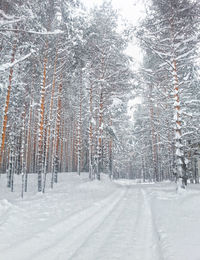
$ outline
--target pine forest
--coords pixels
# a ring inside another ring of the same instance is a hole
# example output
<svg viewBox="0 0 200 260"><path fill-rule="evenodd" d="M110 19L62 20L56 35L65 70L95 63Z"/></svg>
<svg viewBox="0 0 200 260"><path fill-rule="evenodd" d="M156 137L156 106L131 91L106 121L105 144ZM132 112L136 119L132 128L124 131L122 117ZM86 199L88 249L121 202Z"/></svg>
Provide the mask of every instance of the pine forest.
<svg viewBox="0 0 200 260"><path fill-rule="evenodd" d="M200 99L200 0L0 0L0 260L200 260L200 255Z"/></svg>
<svg viewBox="0 0 200 260"><path fill-rule="evenodd" d="M22 195L28 190L29 174L36 173L38 192L45 192L46 185L53 187L59 180L59 172L88 172L88 179L101 179L101 173L107 174L111 178L115 179L119 178L140 179L144 181L157 182L168 180L180 182L183 187L189 179L192 183L199 183L198 175L200 150L199 137L200 132L199 41L200 5L199 1L181 0L152 0L146 7L146 13L136 26L128 23L121 18L110 2L105 2L89 10L78 0L48 0L42 1L0 0L0 55L1 59L0 70L0 125L2 130L0 144L0 172L7 175L7 187L14 191L16 174L21 176ZM133 55L128 55L126 50L134 39L141 50L143 57L142 62L137 66ZM134 105L134 100L139 97L140 102ZM51 177L47 184L47 175Z"/></svg>

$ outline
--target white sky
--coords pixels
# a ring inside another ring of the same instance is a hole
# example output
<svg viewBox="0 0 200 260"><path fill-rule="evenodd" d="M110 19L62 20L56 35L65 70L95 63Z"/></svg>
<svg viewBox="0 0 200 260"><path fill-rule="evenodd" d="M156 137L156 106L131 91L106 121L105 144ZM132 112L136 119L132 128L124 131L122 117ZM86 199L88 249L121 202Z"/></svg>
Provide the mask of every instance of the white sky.
<svg viewBox="0 0 200 260"><path fill-rule="evenodd" d="M143 17L144 17L145 11L145 1L147 0L112 0L113 7L118 10L119 14L121 14L123 18L125 18L130 23L134 25L137 25L138 21ZM140 49L135 42L134 40L133 43L130 43L126 53L134 58L134 59L136 63L140 63L142 59L142 55ZM82 0L82 1L86 7L91 8L97 5L101 5L103 2L103 0Z"/></svg>
<svg viewBox="0 0 200 260"><path fill-rule="evenodd" d="M145 9L145 1L143 0L112 0L112 3L114 8L119 10L124 17L135 24L140 17L144 15ZM82 0L83 3L88 7L92 7L96 5L101 5L103 2L103 0Z"/></svg>

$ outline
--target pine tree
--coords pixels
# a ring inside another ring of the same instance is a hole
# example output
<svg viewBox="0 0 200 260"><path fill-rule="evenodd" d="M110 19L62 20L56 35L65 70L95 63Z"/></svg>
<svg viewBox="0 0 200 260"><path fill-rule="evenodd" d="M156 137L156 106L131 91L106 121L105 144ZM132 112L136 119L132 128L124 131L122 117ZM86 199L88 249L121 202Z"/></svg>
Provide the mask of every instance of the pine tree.
<svg viewBox="0 0 200 260"><path fill-rule="evenodd" d="M160 1L154 0L149 9L149 13L143 24L141 25L141 29L138 35L144 48L147 49L160 60L152 70L152 73L160 73L162 81L160 83L163 89L164 77L169 81L164 84L169 85L169 90L173 85L173 97L175 101L173 107L174 115L175 135L174 140L176 159L174 171L180 184L180 179L185 180L186 178L186 158L184 154L183 139L183 126L186 122L185 120L183 125L183 119L181 115L185 108L184 103L185 96L184 95L185 89L188 89L188 85L185 77L188 73L187 68L191 66L192 60L195 54L196 43L195 38L195 28L197 20L197 14L196 10L198 3L194 1L193 3L186 0L182 1L181 0L171 1L172 0L164 1ZM184 181L180 186L185 187ZM169 102L169 106L171 106L171 102ZM182 102L182 110L181 107L181 100Z"/></svg>

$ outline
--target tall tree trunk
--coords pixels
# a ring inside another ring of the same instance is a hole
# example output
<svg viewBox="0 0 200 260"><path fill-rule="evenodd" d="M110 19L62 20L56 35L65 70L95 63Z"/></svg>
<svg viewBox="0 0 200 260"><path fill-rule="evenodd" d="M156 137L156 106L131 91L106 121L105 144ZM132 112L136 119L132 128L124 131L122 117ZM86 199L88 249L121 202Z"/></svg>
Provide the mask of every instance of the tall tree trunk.
<svg viewBox="0 0 200 260"><path fill-rule="evenodd" d="M44 121L45 103L45 99L46 81L46 75L47 59L47 55L46 53L44 60L43 77L43 81L41 87L40 107L40 117L39 128L39 132L38 151L38 191L41 192L42 190L42 176L43 158L43 143ZM46 43L46 52L48 48L48 47Z"/></svg>
<svg viewBox="0 0 200 260"><path fill-rule="evenodd" d="M0 157L0 170L1 168L2 160L4 148L6 136L6 132L8 116L8 112L10 99L11 91L12 82L13 72L13 67L10 67L9 80L9 84L8 84L6 100L5 105L4 112L3 123L2 136L1 140ZM11 60L11 64L13 63L15 59L16 49L17 44L15 39L13 46Z"/></svg>
<svg viewBox="0 0 200 260"><path fill-rule="evenodd" d="M149 89L149 97L150 113L151 130L152 146L153 161L154 173L154 181L159 181L158 168L157 155L156 138L155 132L154 117L154 113L152 101L152 86L150 86Z"/></svg>
<svg viewBox="0 0 200 260"><path fill-rule="evenodd" d="M10 188L11 188L12 177L13 169L12 170L13 166L13 160L14 150L13 152L14 144L13 135L11 132L11 142L9 152L9 161L8 166L7 181L7 187Z"/></svg>
<svg viewBox="0 0 200 260"><path fill-rule="evenodd" d="M44 194L45 190L46 182L46 178L49 162L50 151L49 153L50 146L51 132L52 116L54 100L55 89L56 77L57 64L58 56L58 50L57 48L54 64L54 69L53 78L51 94L50 106L48 122L47 127L47 135L46 148L44 162L44 174L43 191Z"/></svg>
<svg viewBox="0 0 200 260"><path fill-rule="evenodd" d="M31 154L31 133L32 117L32 101L31 99L29 111L28 126L27 135L26 152L26 159L25 176L25 184L24 191L27 192L28 186L28 173L30 172Z"/></svg>
<svg viewBox="0 0 200 260"><path fill-rule="evenodd" d="M172 10L172 17L170 21L171 31L171 49L173 58L172 63L173 72L172 77L173 75L174 94L174 98L175 100L174 105L174 109L175 129L175 144L176 154L175 152L176 158L176 164L177 170L176 174L177 180L177 190L181 188L185 188L185 185L183 181L184 175L184 164L185 166L184 158L182 150L182 138L181 123L180 94L180 89L178 76L177 65L175 49L174 42L174 34L175 36L174 27L174 13Z"/></svg>
<svg viewBox="0 0 200 260"><path fill-rule="evenodd" d="M22 116L22 138L21 153L21 171L22 181L21 194L22 199L24 195L24 184L25 168L25 155L24 157L25 150L25 121L26 111L24 111L23 115ZM25 110L25 107L24 109Z"/></svg>
<svg viewBox="0 0 200 260"><path fill-rule="evenodd" d="M112 153L113 145L113 140L112 136L110 136L109 141L109 177L112 178L113 176L113 151ZM112 125L112 120L110 117L110 128Z"/></svg>
<svg viewBox="0 0 200 260"><path fill-rule="evenodd" d="M176 61L174 58L173 63L173 68L174 86L174 90L175 96L174 94L175 99L174 108L175 116L174 114L175 122L175 138L176 156L177 176L178 189L180 187L185 188L185 184L181 181L184 177L184 170L183 172L184 161L182 149L182 141L181 122L180 102L179 93L179 84L177 70Z"/></svg>
<svg viewBox="0 0 200 260"><path fill-rule="evenodd" d="M82 71L80 77L81 77L79 89L79 113L78 124L77 133L78 131L77 140L77 171L78 175L80 175L81 169L81 155L82 147L81 149L82 143L81 133L82 127Z"/></svg>
<svg viewBox="0 0 200 260"><path fill-rule="evenodd" d="M59 172L63 172L64 166L63 153L64 155L64 126L65 122L64 120L64 116L65 115L61 114L61 118L60 121L61 119L60 128L60 146L58 155L59 161L60 162L59 165Z"/></svg>
<svg viewBox="0 0 200 260"><path fill-rule="evenodd" d="M99 123L98 136L99 134L98 138L98 142L97 153L98 153L97 158L97 179L100 180L100 172L102 169L101 170L102 164L102 142L103 126L103 91L101 88L100 94L99 111Z"/></svg>
<svg viewBox="0 0 200 260"><path fill-rule="evenodd" d="M51 182L51 188L53 188L53 184L58 182L58 177L59 159L59 147L60 141L59 143L60 135L61 117L61 110L62 106L61 102L62 86L62 78L61 81L59 85L58 95L57 108L56 125L55 130L55 134L53 148L53 156L52 154L53 162L53 168Z"/></svg>
<svg viewBox="0 0 200 260"><path fill-rule="evenodd" d="M91 82L90 83L90 91L89 95L90 99L90 114L89 131L89 177L91 180L94 176L93 175L93 124L92 120L94 120L93 117L93 86Z"/></svg>

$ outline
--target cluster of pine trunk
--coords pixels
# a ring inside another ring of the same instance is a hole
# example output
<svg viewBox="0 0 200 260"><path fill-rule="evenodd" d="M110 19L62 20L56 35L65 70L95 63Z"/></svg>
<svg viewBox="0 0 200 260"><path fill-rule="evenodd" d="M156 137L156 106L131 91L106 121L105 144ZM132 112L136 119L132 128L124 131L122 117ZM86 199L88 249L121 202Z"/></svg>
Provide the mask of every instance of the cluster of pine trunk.
<svg viewBox="0 0 200 260"><path fill-rule="evenodd" d="M116 135L113 124L118 125L117 117L113 118L113 111L120 108L123 104L124 109L122 113L126 116L127 100L126 94L131 90L132 73L129 68L130 64L130 59L124 52L127 45L127 38L117 32L117 17L110 4L104 4L96 10L90 12L91 21L88 25L85 15L80 14L77 18L76 12L81 9L81 5L72 1L71 6L65 5L65 1L45 1L45 6L41 5L39 14L30 3L26 5L16 4L16 10L5 0L0 6L2 8L4 37L1 43L3 62L0 72L0 76L4 85L0 100L5 102L1 108L2 114L1 120L2 134L0 142L0 174L7 174L7 185L13 192L15 173L22 176L22 197L28 189L29 173L37 174L38 178L37 188L39 192L45 192L47 185L52 188L59 178L58 172L76 172L80 175L82 171L88 171L90 179L100 179L101 171L113 176L113 154L118 153L118 147ZM38 19L39 29L30 29L33 24L25 24L23 20L15 21L18 19L17 14L23 13L23 8L27 8ZM120 106L113 108L114 98L122 99ZM49 184L47 174L51 175ZM10 45L6 45L9 40Z"/></svg>

